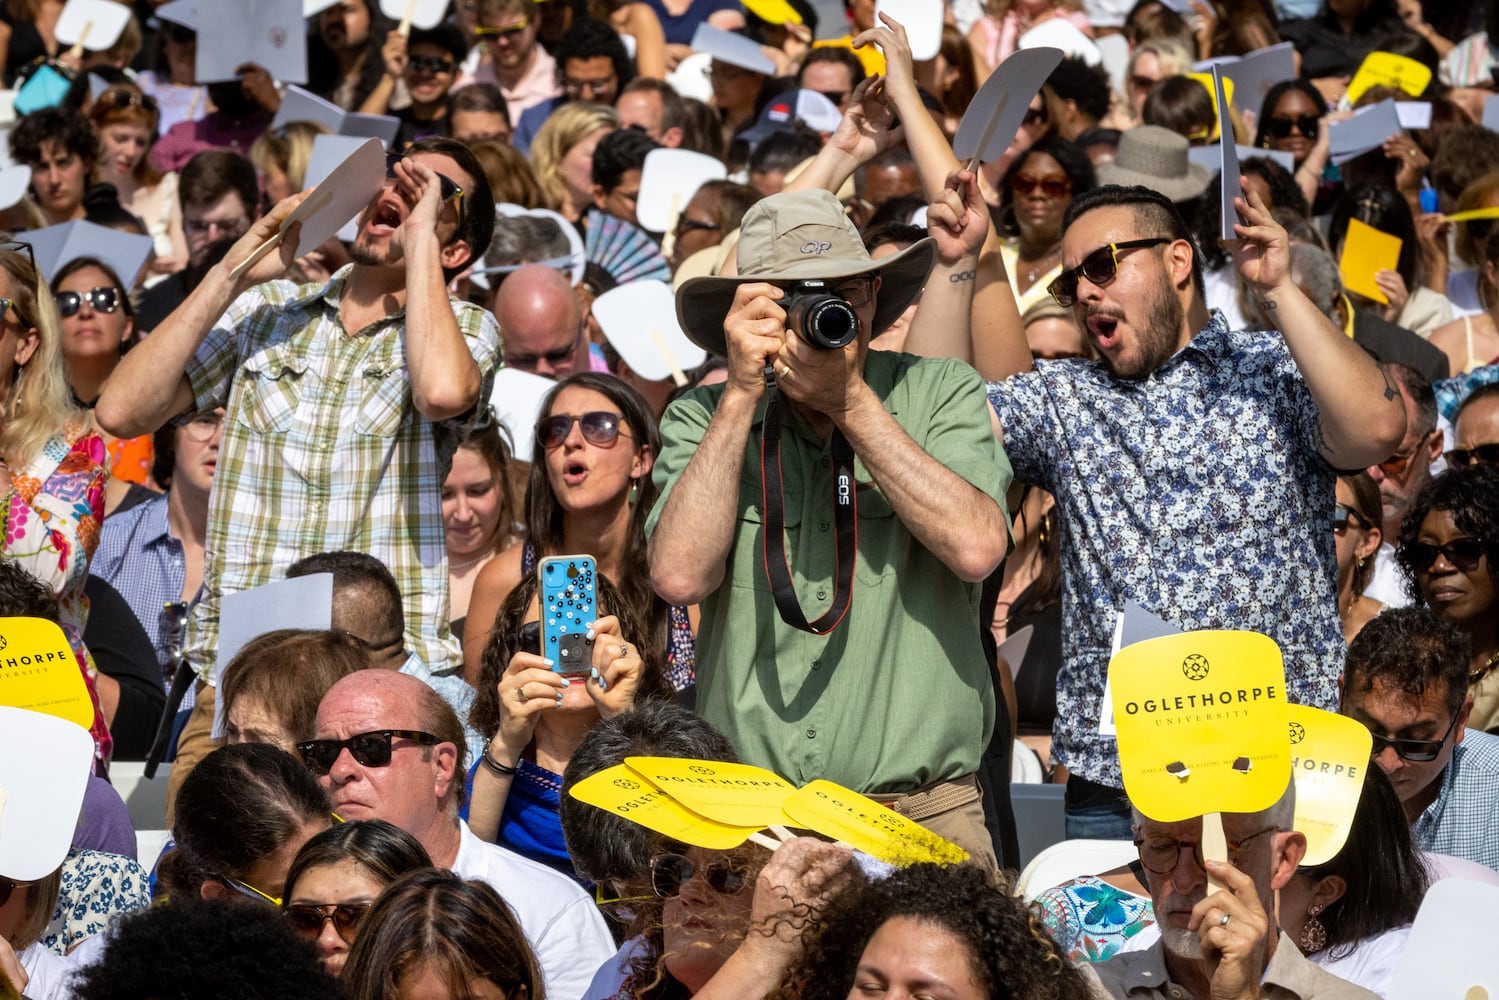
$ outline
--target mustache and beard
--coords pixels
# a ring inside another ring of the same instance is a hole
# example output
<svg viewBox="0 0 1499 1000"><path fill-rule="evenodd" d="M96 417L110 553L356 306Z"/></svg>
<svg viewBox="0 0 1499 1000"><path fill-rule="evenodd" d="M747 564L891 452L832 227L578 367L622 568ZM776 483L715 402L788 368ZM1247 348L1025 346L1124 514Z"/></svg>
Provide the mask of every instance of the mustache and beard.
<svg viewBox="0 0 1499 1000"><path fill-rule="evenodd" d="M1108 353L1100 352L1103 361L1117 377L1128 380L1141 380L1163 364L1176 352L1178 340L1185 316L1184 307L1168 280L1163 280L1156 288L1151 300L1145 306L1145 323L1134 326L1137 343L1136 357L1111 357ZM1087 321L1094 316L1106 316L1118 322L1125 322L1122 311L1104 307L1085 311L1079 322L1084 330L1088 330Z"/></svg>

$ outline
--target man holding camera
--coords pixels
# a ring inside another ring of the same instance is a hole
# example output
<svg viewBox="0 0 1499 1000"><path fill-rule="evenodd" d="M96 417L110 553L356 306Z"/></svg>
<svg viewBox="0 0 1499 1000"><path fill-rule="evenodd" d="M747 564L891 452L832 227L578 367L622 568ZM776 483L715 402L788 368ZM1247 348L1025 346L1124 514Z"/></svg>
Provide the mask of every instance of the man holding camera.
<svg viewBox="0 0 1499 1000"><path fill-rule="evenodd" d="M996 713L988 666L980 642L979 585L1004 555L1009 533L1001 500L1011 476L984 407L979 376L963 363L869 350L867 345L919 295L935 260L931 238L874 263L835 197L821 190L779 194L757 203L743 219L735 277L694 278L679 289L678 312L683 328L702 348L729 358L727 383L690 392L666 411L655 474L662 495L647 524L652 581L671 604L701 604L697 660L697 709L729 736L745 761L766 766L799 785L822 777L878 798L993 864L974 775ZM809 625L802 612L828 611Z"/></svg>

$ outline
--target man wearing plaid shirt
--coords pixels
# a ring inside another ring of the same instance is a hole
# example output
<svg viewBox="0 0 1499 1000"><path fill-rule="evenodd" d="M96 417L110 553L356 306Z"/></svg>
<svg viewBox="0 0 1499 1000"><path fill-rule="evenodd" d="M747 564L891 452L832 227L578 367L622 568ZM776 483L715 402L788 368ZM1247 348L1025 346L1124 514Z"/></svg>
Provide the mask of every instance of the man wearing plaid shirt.
<svg viewBox="0 0 1499 1000"><path fill-rule="evenodd" d="M221 596L269 582L301 556L331 550L365 551L389 565L403 591L408 645L436 672L456 666L459 654L448 633L448 578L439 491L456 447L477 420L479 402L501 355L495 319L476 306L449 300L446 283L487 248L495 214L485 174L466 147L452 140L430 138L391 162L389 180L361 215L351 264L321 287L276 280L292 266L298 226L289 230L278 255L268 255L237 277L232 272L273 235L306 194L287 199L255 224L170 317L124 359L95 409L102 426L127 438L153 430L176 415L224 406L227 410L209 517L203 598L189 627L187 655L203 677L214 662Z"/></svg>

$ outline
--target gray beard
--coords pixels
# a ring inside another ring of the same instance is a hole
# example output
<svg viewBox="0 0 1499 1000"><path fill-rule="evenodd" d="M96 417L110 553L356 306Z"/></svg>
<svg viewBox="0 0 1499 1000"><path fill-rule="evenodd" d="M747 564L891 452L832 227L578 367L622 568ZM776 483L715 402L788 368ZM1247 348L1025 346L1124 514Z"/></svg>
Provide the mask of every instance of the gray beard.
<svg viewBox="0 0 1499 1000"><path fill-rule="evenodd" d="M1201 940L1195 932L1182 928L1169 928L1161 927L1161 941L1166 950L1178 957L1191 960L1201 960L1203 956L1201 945Z"/></svg>

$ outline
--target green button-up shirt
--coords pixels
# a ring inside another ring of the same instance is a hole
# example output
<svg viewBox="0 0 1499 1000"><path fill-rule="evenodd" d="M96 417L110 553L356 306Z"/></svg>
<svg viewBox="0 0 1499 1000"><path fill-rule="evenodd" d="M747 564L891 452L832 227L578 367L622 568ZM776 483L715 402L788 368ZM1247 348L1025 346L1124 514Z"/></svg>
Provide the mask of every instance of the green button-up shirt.
<svg viewBox="0 0 1499 1000"><path fill-rule="evenodd" d="M761 403L737 485L738 519L722 585L703 601L697 648L697 709L730 738L744 760L770 768L798 785L822 777L866 793L901 793L975 772L992 727L996 704L980 639L979 585L964 583L906 529L862 462L856 462L858 529L854 592L850 610L841 624L826 637L798 631L780 621L764 569L760 454ZM916 445L1002 506L1010 467L993 433L980 380L970 366L873 350L867 357L864 378ZM781 463L785 495L786 550L799 600L810 620L826 609L832 598L835 561L831 447L796 416L783 420ZM721 385L690 392L667 410L661 427L665 446L653 472L663 494L646 526L653 533L669 493L698 447L724 389Z"/></svg>

